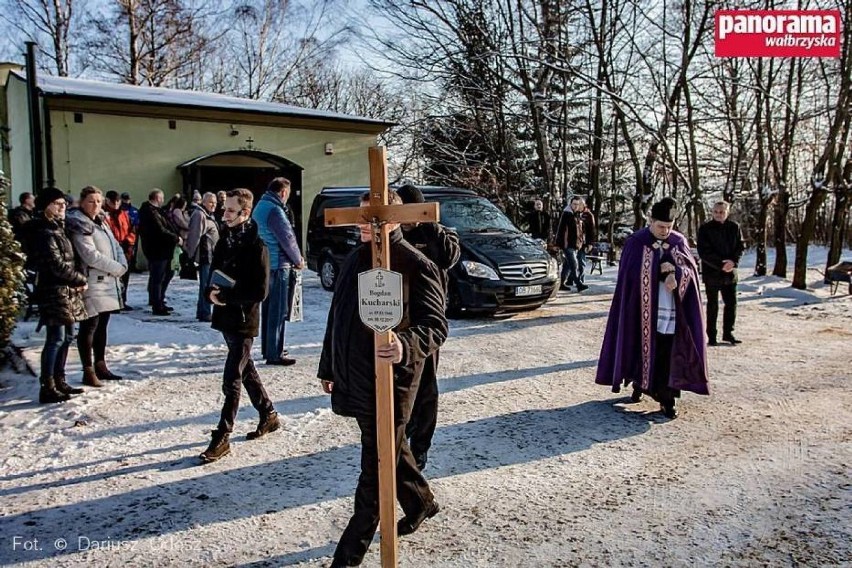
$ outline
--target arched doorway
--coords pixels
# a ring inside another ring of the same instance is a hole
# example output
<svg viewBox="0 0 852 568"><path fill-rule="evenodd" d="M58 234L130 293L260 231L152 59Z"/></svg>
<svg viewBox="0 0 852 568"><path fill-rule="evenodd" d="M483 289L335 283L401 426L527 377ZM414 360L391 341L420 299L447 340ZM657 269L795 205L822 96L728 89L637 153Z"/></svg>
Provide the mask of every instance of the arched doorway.
<svg viewBox="0 0 852 568"><path fill-rule="evenodd" d="M296 236L302 249L302 176L303 168L285 158L272 154L256 150L232 150L200 156L176 166L183 176L183 193L190 197L193 191L208 192L226 191L239 187L243 187L252 190L256 203L263 194L268 183L275 177L282 176L291 181L291 196L288 203L294 216Z"/></svg>

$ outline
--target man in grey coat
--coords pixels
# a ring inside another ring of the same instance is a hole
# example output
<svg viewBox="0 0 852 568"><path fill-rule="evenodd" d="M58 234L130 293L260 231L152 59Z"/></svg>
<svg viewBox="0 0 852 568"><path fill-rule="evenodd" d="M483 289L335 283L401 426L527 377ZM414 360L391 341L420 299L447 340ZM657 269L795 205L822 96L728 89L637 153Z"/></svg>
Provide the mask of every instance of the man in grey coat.
<svg viewBox="0 0 852 568"><path fill-rule="evenodd" d="M185 246L185 250L189 257L198 267L198 275L199 287L196 311L196 317L199 321L210 322L212 317L212 305L204 292L208 284L213 253L219 238L218 224L214 216L217 200L215 193L208 192L201 197L201 204L193 204L190 209L189 229Z"/></svg>

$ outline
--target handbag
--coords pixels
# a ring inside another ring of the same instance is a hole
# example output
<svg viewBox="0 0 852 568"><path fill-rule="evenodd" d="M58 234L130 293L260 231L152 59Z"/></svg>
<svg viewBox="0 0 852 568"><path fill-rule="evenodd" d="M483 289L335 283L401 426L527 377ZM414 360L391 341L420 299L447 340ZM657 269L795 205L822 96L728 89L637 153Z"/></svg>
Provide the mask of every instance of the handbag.
<svg viewBox="0 0 852 568"><path fill-rule="evenodd" d="M179 278L189 280L198 280L198 267L194 261L189 256L186 252L181 252L179 258L180 267L179 272Z"/></svg>

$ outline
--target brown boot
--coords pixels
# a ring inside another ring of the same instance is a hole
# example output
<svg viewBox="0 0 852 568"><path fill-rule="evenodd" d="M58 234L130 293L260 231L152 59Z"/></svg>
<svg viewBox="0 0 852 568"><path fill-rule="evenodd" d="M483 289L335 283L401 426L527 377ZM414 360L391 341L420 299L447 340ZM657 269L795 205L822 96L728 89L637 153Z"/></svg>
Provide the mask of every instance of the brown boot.
<svg viewBox="0 0 852 568"><path fill-rule="evenodd" d="M95 371L94 367L83 367L83 374L82 383L87 386L96 387L104 387L103 383L99 379Z"/></svg>
<svg viewBox="0 0 852 568"><path fill-rule="evenodd" d="M208 447L200 456L201 460L206 463L216 461L230 453L229 437L229 433L225 432L221 432L217 429L212 431L211 441Z"/></svg>
<svg viewBox="0 0 852 568"><path fill-rule="evenodd" d="M114 374L107 368L105 361L99 361L95 363L95 372L98 378L103 381L106 380L120 380L124 377Z"/></svg>
<svg viewBox="0 0 852 568"><path fill-rule="evenodd" d="M60 375L55 377L55 386L56 390L62 393L67 395L76 394L82 394L85 390L77 387L73 387L67 384L65 375Z"/></svg>

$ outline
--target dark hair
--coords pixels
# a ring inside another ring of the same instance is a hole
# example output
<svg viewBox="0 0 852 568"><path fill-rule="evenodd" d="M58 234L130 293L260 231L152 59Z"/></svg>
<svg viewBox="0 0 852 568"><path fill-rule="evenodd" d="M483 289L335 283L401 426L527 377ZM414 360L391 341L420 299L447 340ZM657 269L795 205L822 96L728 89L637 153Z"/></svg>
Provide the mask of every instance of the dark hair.
<svg viewBox="0 0 852 568"><path fill-rule="evenodd" d="M28 199L33 198L33 194L29 192L25 192L19 195L19 204L23 205Z"/></svg>
<svg viewBox="0 0 852 568"><path fill-rule="evenodd" d="M291 182L287 178L281 177L277 177L272 179L265 190L274 193L279 193L285 188L289 189L291 186Z"/></svg>
<svg viewBox="0 0 852 568"><path fill-rule="evenodd" d="M403 203L409 204L410 203L424 203L425 201L423 194L418 188L410 184L406 184L398 189L397 192Z"/></svg>
<svg viewBox="0 0 852 568"><path fill-rule="evenodd" d="M105 197L107 200L114 201L118 201L119 199L119 195L117 191L113 190L110 190L106 192Z"/></svg>
<svg viewBox="0 0 852 568"><path fill-rule="evenodd" d="M253 206L253 195L250 190L243 188L236 188L226 193L226 198L232 198L236 197L241 209L247 209L251 210Z"/></svg>
<svg viewBox="0 0 852 568"><path fill-rule="evenodd" d="M391 205L402 205L403 201L400 196L397 192L393 190L388 190L388 203ZM360 202L370 202L370 191L366 191L360 195Z"/></svg>

